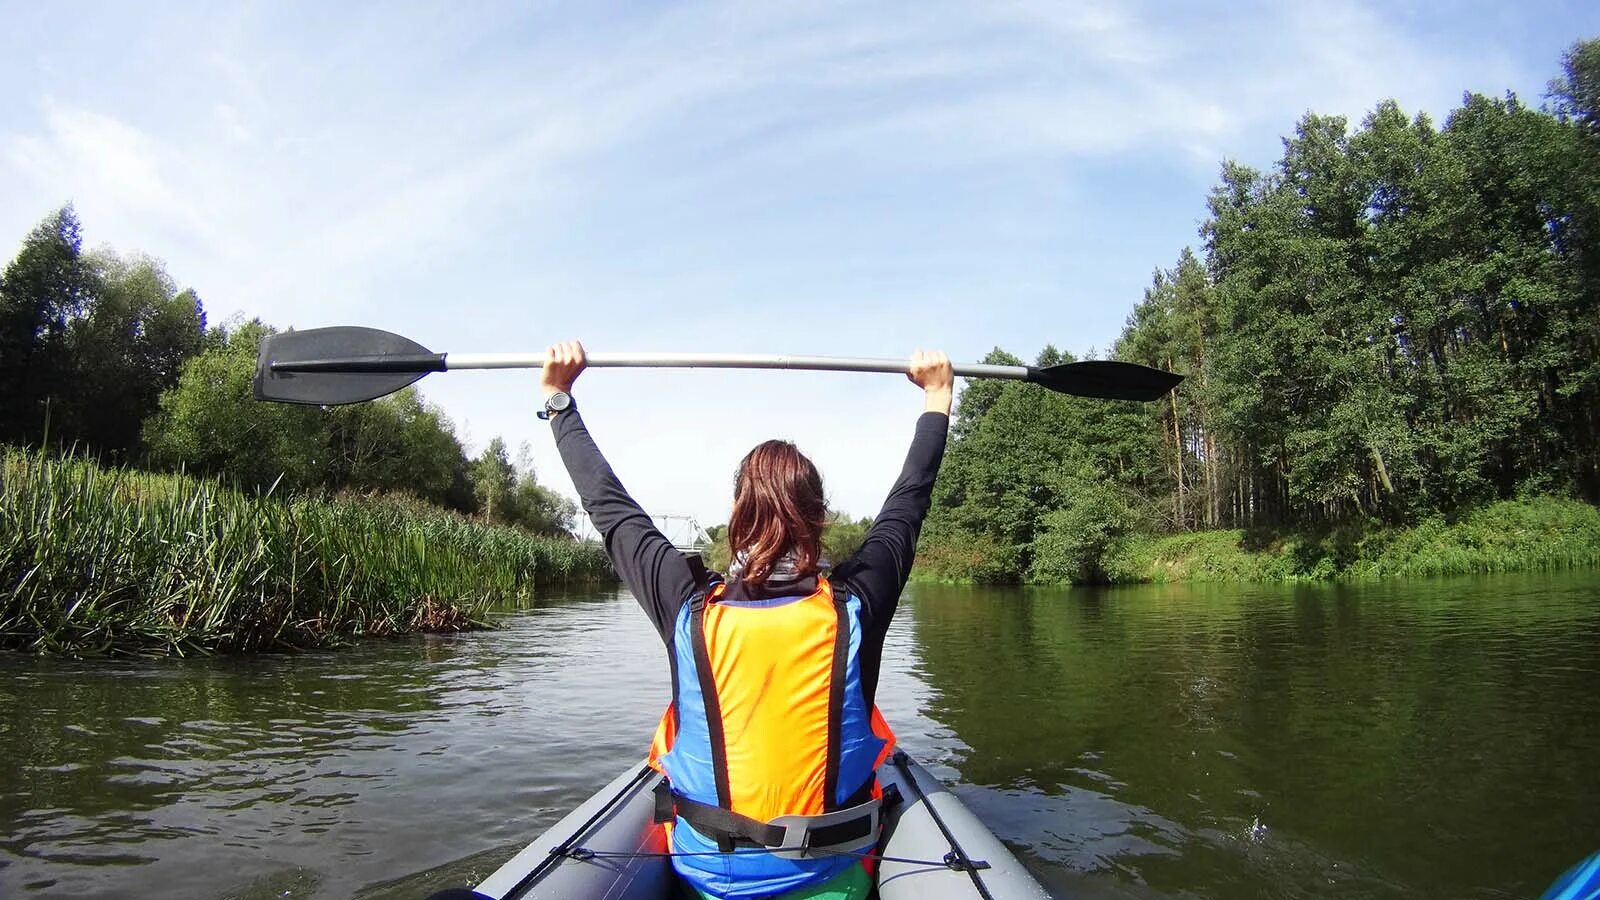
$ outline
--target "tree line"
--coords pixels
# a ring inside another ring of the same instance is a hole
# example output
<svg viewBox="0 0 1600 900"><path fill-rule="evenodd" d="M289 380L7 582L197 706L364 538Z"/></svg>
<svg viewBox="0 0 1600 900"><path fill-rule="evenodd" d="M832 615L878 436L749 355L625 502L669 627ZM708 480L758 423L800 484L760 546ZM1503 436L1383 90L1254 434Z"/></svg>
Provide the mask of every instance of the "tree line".
<svg viewBox="0 0 1600 900"><path fill-rule="evenodd" d="M1285 140L1282 158L1267 172L1227 161L1209 197L1200 253L1185 248L1172 268L1159 270L1111 350L1112 357L1178 371L1188 379L1169 399L1147 406L1081 401L1011 384L973 383L962 394L922 551L931 572L987 580L1095 580L1101 553L1122 534L1236 528L1272 531L1401 526L1517 496L1562 495L1600 503L1600 39L1573 45L1540 110L1516 98L1468 94L1441 126L1384 101L1353 130L1343 117L1307 114ZM1046 366L1066 358L1048 346L1035 361ZM998 348L986 362L1021 362Z"/></svg>
<svg viewBox="0 0 1600 900"><path fill-rule="evenodd" d="M260 341L274 330L257 319L231 325L209 325L202 301L192 289L180 290L159 261L140 255L122 256L108 250L83 251L80 223L70 205L48 216L24 238L19 252L0 275L0 444L39 446L88 454L110 463L219 476L249 491L403 493L423 502L542 534L566 534L576 510L572 503L537 482L526 456L514 463L503 440L495 437L478 457L469 460L449 418L410 388L373 403L324 408L260 403L252 398L252 379Z"/></svg>

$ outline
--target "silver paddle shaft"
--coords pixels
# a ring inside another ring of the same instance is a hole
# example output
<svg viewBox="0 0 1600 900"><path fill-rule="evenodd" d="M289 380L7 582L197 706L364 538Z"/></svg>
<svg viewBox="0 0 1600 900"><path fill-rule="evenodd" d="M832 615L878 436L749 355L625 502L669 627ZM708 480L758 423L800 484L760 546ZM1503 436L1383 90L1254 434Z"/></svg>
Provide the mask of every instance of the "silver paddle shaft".
<svg viewBox="0 0 1600 900"><path fill-rule="evenodd" d="M592 367L775 369L892 373L906 374L909 370L911 360L870 358L749 354L661 353L599 353L586 354L587 366ZM483 369L539 368L544 364L544 354L445 353L446 370ZM1026 380L1029 370L1026 366L977 364L953 365L953 373L958 376Z"/></svg>

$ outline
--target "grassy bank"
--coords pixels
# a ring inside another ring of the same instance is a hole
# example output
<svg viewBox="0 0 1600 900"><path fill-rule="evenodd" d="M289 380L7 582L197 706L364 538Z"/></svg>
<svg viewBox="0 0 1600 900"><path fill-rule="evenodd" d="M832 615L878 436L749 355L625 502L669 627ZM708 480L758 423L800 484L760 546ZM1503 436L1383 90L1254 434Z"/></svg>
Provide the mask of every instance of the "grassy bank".
<svg viewBox="0 0 1600 900"><path fill-rule="evenodd" d="M316 647L340 644L361 636L463 629L481 623L488 605L529 598L538 587L563 581L614 577L599 547L475 523L441 511L385 500L254 497L207 479L106 468L82 460L49 458L7 450L0 459L0 647L40 651L170 653Z"/></svg>
<svg viewBox="0 0 1600 900"><path fill-rule="evenodd" d="M1600 565L1600 509L1575 501L1547 497L1496 503L1470 512L1451 523L1435 517L1410 528L1345 528L1321 534L1258 534L1236 530L1124 538L1111 544L1102 558L1102 567L1109 581L1121 583L1176 581L1274 580L1448 575L1550 570Z"/></svg>

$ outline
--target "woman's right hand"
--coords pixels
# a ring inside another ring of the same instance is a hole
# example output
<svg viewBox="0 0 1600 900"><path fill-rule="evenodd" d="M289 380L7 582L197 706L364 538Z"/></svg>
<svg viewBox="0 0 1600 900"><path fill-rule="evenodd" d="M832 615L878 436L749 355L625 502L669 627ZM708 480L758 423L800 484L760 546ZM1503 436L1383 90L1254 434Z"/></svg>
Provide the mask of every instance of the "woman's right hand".
<svg viewBox="0 0 1600 900"><path fill-rule="evenodd" d="M586 367L586 356L582 343L575 341L569 341L550 346L546 351L541 374L541 389L546 399L556 392L571 393L574 382Z"/></svg>
<svg viewBox="0 0 1600 900"><path fill-rule="evenodd" d="M925 411L934 411L949 415L953 399L953 370L949 359L945 352L916 350L913 355L907 375L909 380L925 390Z"/></svg>

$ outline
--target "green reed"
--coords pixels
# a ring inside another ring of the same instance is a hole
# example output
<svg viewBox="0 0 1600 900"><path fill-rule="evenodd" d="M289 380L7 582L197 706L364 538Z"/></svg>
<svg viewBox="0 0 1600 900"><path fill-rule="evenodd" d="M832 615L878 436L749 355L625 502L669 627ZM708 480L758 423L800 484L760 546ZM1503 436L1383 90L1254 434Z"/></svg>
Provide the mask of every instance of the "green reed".
<svg viewBox="0 0 1600 900"><path fill-rule="evenodd" d="M1543 496L1497 502L1464 512L1452 522L1436 516L1405 527L1384 527L1370 522L1319 534L1287 534L1254 538L1237 529L1158 536L1131 536L1116 542L1103 558L1104 570L1114 582L1315 580L1338 578L1415 577L1547 571L1600 566L1600 509L1577 500Z"/></svg>
<svg viewBox="0 0 1600 900"><path fill-rule="evenodd" d="M103 467L81 459L62 459L7 450L0 457L0 647L41 651L174 653L330 646L363 636L482 627L489 607L530 600L538 588L565 581L614 577L599 546L486 525L414 504L357 498L283 498L247 495L210 479Z"/></svg>

